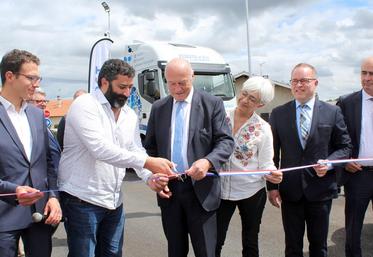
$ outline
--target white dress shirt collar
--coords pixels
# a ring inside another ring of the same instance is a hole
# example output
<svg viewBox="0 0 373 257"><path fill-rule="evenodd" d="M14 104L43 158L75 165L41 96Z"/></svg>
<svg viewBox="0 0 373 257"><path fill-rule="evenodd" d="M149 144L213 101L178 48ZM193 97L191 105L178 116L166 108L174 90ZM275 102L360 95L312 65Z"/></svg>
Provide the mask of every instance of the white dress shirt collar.
<svg viewBox="0 0 373 257"><path fill-rule="evenodd" d="M367 92L366 94L365 90L362 90L362 101L364 102L365 101L369 101L367 100L371 101L372 100L369 100L373 98L373 96L370 96Z"/></svg>
<svg viewBox="0 0 373 257"><path fill-rule="evenodd" d="M190 92L186 99L184 101L189 104L193 103L192 102L192 100L194 92L194 88L192 87ZM173 98L173 103L174 105L177 101L176 102L175 98Z"/></svg>
<svg viewBox="0 0 373 257"><path fill-rule="evenodd" d="M96 90L92 92L92 96L93 94L97 100L98 100L100 104L105 105L103 104L108 104L110 107L110 104L104 94L101 90L102 89L98 88Z"/></svg>
<svg viewBox="0 0 373 257"><path fill-rule="evenodd" d="M13 111L16 111L16 109L14 105L15 104L13 104L2 96L0 94L0 101L3 105L6 110L10 109L11 107ZM27 106L28 105L26 101L22 101L22 104L19 112L21 112L25 111L25 110Z"/></svg>

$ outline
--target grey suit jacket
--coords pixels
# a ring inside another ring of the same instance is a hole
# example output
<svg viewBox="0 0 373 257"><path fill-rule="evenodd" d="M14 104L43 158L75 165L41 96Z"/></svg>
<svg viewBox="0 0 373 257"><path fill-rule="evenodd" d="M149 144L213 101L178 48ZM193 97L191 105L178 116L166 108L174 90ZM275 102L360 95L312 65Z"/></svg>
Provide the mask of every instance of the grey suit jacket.
<svg viewBox="0 0 373 257"><path fill-rule="evenodd" d="M192 99L189 128L187 157L189 166L195 161L202 158L208 159L211 163L213 167L213 171L218 173L221 168L222 164L226 162L233 151L234 142L231 136L231 131L226 121L226 116L223 101L219 98L202 91L194 90L194 94ZM150 156L162 157L171 160L171 120L173 104L173 98L170 96L157 101L153 104L148 124L147 133L144 146ZM199 181L193 181L194 190L203 208L207 211L215 210L219 207L220 201L220 180L218 176L208 176ZM158 202L160 206L167 205L170 200L158 198Z"/></svg>
<svg viewBox="0 0 373 257"><path fill-rule="evenodd" d="M28 160L22 144L12 123L3 105L0 102L0 193L14 193L18 185L27 185L40 190L53 190L57 189L57 175L50 155L48 134L43 114L40 109L30 105L27 106L25 111L29 122L33 143L31 155L31 160ZM49 195L57 196L55 192L45 194L45 197L37 202L34 206L25 207L17 205L14 196L0 198L0 232L22 229L28 227L32 222L31 216L34 211L42 213Z"/></svg>

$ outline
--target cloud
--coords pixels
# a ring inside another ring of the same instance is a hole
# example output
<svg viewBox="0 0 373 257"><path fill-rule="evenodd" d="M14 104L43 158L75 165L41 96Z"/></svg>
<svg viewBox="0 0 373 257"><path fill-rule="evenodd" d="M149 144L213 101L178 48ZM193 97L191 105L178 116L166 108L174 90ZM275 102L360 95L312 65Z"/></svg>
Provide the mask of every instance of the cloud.
<svg viewBox="0 0 373 257"><path fill-rule="evenodd" d="M317 68L320 78L319 94L322 99L330 98L359 89L359 68L361 59L371 54L373 12L372 3L364 1L307 0L303 1L291 0L275 0L257 1L249 0L250 28L250 45L252 72L256 74L263 73L278 81L288 81L291 69L297 62L309 62ZM0 39L0 55L14 48L26 49L38 55L42 60L41 71L44 78L43 86L51 98L58 94L68 98L78 88L86 86L88 74L89 54L92 46L107 30L107 15L101 5L101 1L83 0L78 1L68 0L61 1L33 0L18 1L2 0L0 4L0 29L3 35ZM124 53L124 45L136 39L144 41L162 40L199 45L212 48L220 52L231 66L233 74L247 69L246 15L245 0L228 1L224 0L195 0L123 1L113 0L107 2L111 9L111 36L114 41L112 57L121 57Z"/></svg>

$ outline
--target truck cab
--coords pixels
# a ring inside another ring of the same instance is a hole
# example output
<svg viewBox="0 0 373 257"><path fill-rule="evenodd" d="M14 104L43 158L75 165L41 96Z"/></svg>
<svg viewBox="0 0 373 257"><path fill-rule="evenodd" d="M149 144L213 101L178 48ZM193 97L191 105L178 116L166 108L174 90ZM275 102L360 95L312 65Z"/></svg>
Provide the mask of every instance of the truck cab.
<svg viewBox="0 0 373 257"><path fill-rule="evenodd" d="M167 62L172 59L178 57L188 60L191 64L194 71L194 78L193 85L195 89L203 90L211 94L222 98L224 102L225 108L233 108L236 104L235 91L230 68L221 55L209 48L190 45L161 42L146 43L138 41L126 46L126 50L124 60L134 67L136 74L132 91L128 101L129 106L135 110L139 117L141 138L145 137L147 125L152 103L157 100L166 96L169 94L164 73Z"/></svg>

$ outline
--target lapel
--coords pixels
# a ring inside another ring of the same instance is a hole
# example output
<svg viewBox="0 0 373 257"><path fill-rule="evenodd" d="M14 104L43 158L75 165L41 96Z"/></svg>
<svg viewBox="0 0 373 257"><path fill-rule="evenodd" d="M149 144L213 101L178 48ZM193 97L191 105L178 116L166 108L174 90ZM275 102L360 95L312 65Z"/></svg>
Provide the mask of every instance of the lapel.
<svg viewBox="0 0 373 257"><path fill-rule="evenodd" d="M321 113L321 109L320 111L321 106L320 102L316 97L313 111L311 124L310 133L306 143L306 147L305 147L306 149L311 137L313 137L314 134L317 128L318 124L319 117L319 113Z"/></svg>
<svg viewBox="0 0 373 257"><path fill-rule="evenodd" d="M291 124L291 130L290 134L292 135L296 135L297 140L296 140L298 144L298 147L303 150L302 144L299 137L298 127L296 113L296 101L294 100L289 107L289 111L291 119L288 123L284 123L287 124Z"/></svg>
<svg viewBox="0 0 373 257"><path fill-rule="evenodd" d="M353 114L355 119L354 118L355 133L357 145L358 150L360 147L360 140L361 130L362 112L362 91L360 91L353 99L352 105L354 106Z"/></svg>
<svg viewBox="0 0 373 257"><path fill-rule="evenodd" d="M195 134L197 127L199 119L200 117L204 118L200 115L202 115L201 109L203 108L201 107L200 94L196 91L198 90L194 90L194 92L192 100L190 113L188 141L188 145L191 145L191 143ZM188 156L189 154L189 150L190 148L188 146Z"/></svg>
<svg viewBox="0 0 373 257"><path fill-rule="evenodd" d="M16 131L3 105L0 102L0 120L9 134L16 146L18 147L22 154L26 161L27 160L28 162L28 159L24 149L23 145L20 140Z"/></svg>
<svg viewBox="0 0 373 257"><path fill-rule="evenodd" d="M167 159L171 160L171 144L172 146L171 137L172 128L171 125L172 116L173 102L173 98L169 97L159 112L160 113L160 117L164 117L164 119L162 119L160 127L161 127L161 131L168 132L166 133L159 132L161 133L161 138L162 138L160 142L164 142L165 144L164 146L166 150Z"/></svg>
<svg viewBox="0 0 373 257"><path fill-rule="evenodd" d="M36 147L37 147L39 143L42 143L42 141L38 142L37 129L36 127L37 123L35 116L37 114L33 113L29 107L26 107L26 110L25 110L28 121L30 128L32 139L32 144L31 157L30 162L32 163L33 159L34 161L36 151Z"/></svg>

